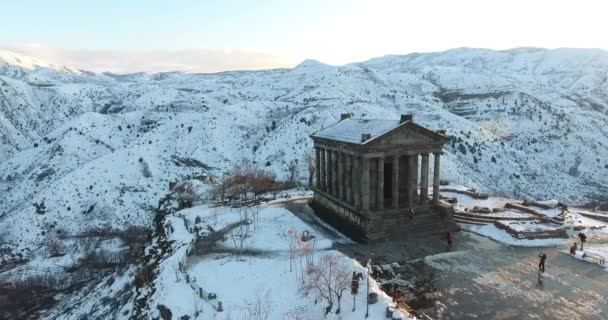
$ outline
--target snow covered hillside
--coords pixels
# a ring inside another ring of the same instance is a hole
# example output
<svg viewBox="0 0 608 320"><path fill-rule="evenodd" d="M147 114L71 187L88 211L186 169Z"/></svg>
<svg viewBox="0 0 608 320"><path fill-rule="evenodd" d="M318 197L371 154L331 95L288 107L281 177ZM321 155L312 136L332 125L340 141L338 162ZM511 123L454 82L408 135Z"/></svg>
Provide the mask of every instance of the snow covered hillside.
<svg viewBox="0 0 608 320"><path fill-rule="evenodd" d="M289 160L300 159L302 179L305 175L304 154L311 150L310 134L337 121L340 113L352 112L356 118L398 118L400 114L413 113L415 121L434 129L445 129L451 138L442 161L443 179L497 195L519 198L558 199L573 204L605 204L608 185L608 51L580 49L518 49L503 51L476 49L454 49L446 52L389 56L343 66L331 66L308 60L291 69L205 74L164 73L154 74L98 74L54 66L4 51L0 52L0 235L4 244L26 254L57 233L74 234L100 226L123 228L133 225L148 225L152 219L149 211L167 189L170 181L201 174L218 174L238 161L251 160L284 178Z"/></svg>

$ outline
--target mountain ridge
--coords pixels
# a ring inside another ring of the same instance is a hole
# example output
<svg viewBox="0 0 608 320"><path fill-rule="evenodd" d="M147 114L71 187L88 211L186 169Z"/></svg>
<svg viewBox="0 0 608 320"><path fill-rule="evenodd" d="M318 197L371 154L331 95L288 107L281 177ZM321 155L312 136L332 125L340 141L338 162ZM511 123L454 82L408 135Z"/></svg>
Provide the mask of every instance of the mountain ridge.
<svg viewBox="0 0 608 320"><path fill-rule="evenodd" d="M445 129L450 137L442 162L442 179L498 195L541 200L554 198L575 205L606 205L608 188L608 53L601 51L521 51L509 53L471 49L459 49L449 52L371 59L365 62L332 66L309 60L297 68L205 74L171 73L113 75L69 72L46 68L0 67L0 228L6 244L28 251L47 240L52 229L75 234L103 226L125 228L131 225L150 225L150 210L168 188L169 182L195 175L220 175L241 161L253 162L285 179L290 161L299 160L299 176L304 182L307 170L302 158L313 148L308 134L337 122L341 113L351 112L355 117L398 119L400 114L412 113L415 121L434 130ZM193 159L205 166L186 166L177 159ZM44 215L36 212L42 202L45 208Z"/></svg>

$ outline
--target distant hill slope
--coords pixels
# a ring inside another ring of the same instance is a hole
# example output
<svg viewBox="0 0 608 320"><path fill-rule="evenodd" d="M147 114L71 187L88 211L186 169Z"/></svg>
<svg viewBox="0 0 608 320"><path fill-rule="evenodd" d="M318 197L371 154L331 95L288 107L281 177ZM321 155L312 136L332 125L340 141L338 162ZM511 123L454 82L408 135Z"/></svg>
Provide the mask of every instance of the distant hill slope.
<svg viewBox="0 0 608 320"><path fill-rule="evenodd" d="M342 66L329 66L309 59L293 69L209 74L162 73L158 74L95 74L55 66L0 51L0 237L13 246L33 248L56 230L74 232L102 225L112 225L122 228L132 224L147 224L150 220L149 209L168 186L168 182L187 175L208 172L217 174L243 159L252 160L284 177L289 160L302 158L313 147L308 135L337 121L340 113L353 112L355 117L397 119L400 114L413 113L415 121L434 129L445 129L451 138L442 161L442 178L498 195L539 199L554 198L574 204L608 203L608 53L600 50L572 49L518 49L503 51L476 49L456 49L443 52L389 56ZM44 203L46 214L37 214L34 205ZM304 163L300 161L302 179L306 170Z"/></svg>

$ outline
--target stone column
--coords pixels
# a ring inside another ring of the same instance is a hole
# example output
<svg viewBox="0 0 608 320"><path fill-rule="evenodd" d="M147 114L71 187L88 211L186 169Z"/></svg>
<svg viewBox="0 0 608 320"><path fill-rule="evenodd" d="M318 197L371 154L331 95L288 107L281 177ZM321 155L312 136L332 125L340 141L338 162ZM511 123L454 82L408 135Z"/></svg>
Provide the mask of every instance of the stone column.
<svg viewBox="0 0 608 320"><path fill-rule="evenodd" d="M370 158L362 158L361 182L360 186L361 188L361 200L362 210L367 211L370 209L370 176L369 172L370 166Z"/></svg>
<svg viewBox="0 0 608 320"><path fill-rule="evenodd" d="M332 159L332 154L331 150L326 150L326 167L325 165L326 173L326 191L328 194L332 194L331 181L333 173L331 169L332 169L331 163Z"/></svg>
<svg viewBox="0 0 608 320"><path fill-rule="evenodd" d="M375 210L377 207L377 170L377 159L373 158L368 159L369 163L369 206L370 210Z"/></svg>
<svg viewBox="0 0 608 320"><path fill-rule="evenodd" d="M344 153L340 152L338 154L337 161L338 173L337 177L338 181L337 185L338 189L338 197L340 200L344 200L345 191L344 188L344 157Z"/></svg>
<svg viewBox="0 0 608 320"><path fill-rule="evenodd" d="M320 149L320 159L321 157L319 169L320 173L320 189L325 192L327 191L326 184L326 174L327 176L326 169L326 150L324 149Z"/></svg>
<svg viewBox="0 0 608 320"><path fill-rule="evenodd" d="M408 172L408 157L405 155L401 155L399 158L399 208L407 208L407 204L408 190L409 186L408 183L409 179Z"/></svg>
<svg viewBox="0 0 608 320"><path fill-rule="evenodd" d="M420 200L420 204L426 204L428 201L428 182L429 160L429 154L423 154L422 156L421 167L421 177Z"/></svg>
<svg viewBox="0 0 608 320"><path fill-rule="evenodd" d="M394 209L400 208L399 207L399 174L400 176L399 167L399 157L400 156L396 155L393 158L393 170L392 175L393 173L392 182L392 205Z"/></svg>
<svg viewBox="0 0 608 320"><path fill-rule="evenodd" d="M434 153L434 167L433 188L433 202L434 204L438 204L439 200L439 196L440 174L440 152L436 152L438 153Z"/></svg>
<svg viewBox="0 0 608 320"><path fill-rule="evenodd" d="M361 187L360 183L361 179L361 162L359 157L353 157L353 168L352 172L353 186L352 185L353 189L354 204L357 209L361 209Z"/></svg>
<svg viewBox="0 0 608 320"><path fill-rule="evenodd" d="M414 163L413 165L414 171L411 177L413 180L412 184L413 184L412 192L413 192L414 205L419 202L418 201L419 197L418 190L419 167L419 154L415 154L417 155L413 155L413 159Z"/></svg>
<svg viewBox="0 0 608 320"><path fill-rule="evenodd" d="M318 189L320 189L321 185L320 180L321 174L321 170L320 149L317 147L315 147L315 187Z"/></svg>
<svg viewBox="0 0 608 320"><path fill-rule="evenodd" d="M345 176L346 180L346 202L350 204L353 204L353 181L352 176L353 172L352 167L352 156L350 155L346 155L346 172Z"/></svg>
<svg viewBox="0 0 608 320"><path fill-rule="evenodd" d="M382 157L378 159L377 178L377 209L381 211L384 207L384 158Z"/></svg>
<svg viewBox="0 0 608 320"><path fill-rule="evenodd" d="M415 170L415 164L414 157L418 155L407 155L407 169L408 173L407 178L407 197L406 208L410 208L414 206L414 191L416 187L415 183L417 174Z"/></svg>
<svg viewBox="0 0 608 320"><path fill-rule="evenodd" d="M336 151L332 151L332 195L337 198L338 198L338 174L339 176L338 169L338 152Z"/></svg>

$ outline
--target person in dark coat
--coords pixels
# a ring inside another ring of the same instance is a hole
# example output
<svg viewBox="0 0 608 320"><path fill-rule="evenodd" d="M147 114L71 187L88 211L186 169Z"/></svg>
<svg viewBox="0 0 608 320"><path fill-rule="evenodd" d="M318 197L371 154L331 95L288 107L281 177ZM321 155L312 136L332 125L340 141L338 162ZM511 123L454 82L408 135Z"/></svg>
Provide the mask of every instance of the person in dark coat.
<svg viewBox="0 0 608 320"><path fill-rule="evenodd" d="M545 261L547 257L548 256L544 253L541 253L538 255L540 259L539 266L539 271L544 273L545 271Z"/></svg>
<svg viewBox="0 0 608 320"><path fill-rule="evenodd" d="M584 244L586 241L586 235L582 232L578 234L579 239L580 237L581 245L581 250L584 250Z"/></svg>
<svg viewBox="0 0 608 320"><path fill-rule="evenodd" d="M415 213L413 207L411 210L410 208L409 215L410 220L413 220L414 216Z"/></svg>
<svg viewBox="0 0 608 320"><path fill-rule="evenodd" d="M453 236L452 232L448 232L447 235L448 249L451 249L452 247L453 240Z"/></svg>

